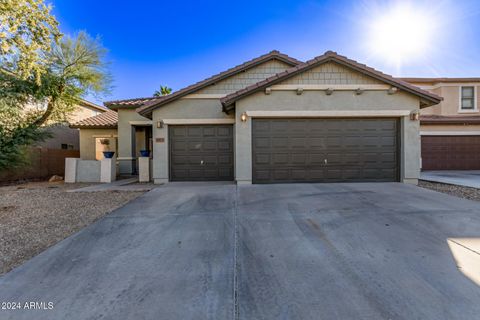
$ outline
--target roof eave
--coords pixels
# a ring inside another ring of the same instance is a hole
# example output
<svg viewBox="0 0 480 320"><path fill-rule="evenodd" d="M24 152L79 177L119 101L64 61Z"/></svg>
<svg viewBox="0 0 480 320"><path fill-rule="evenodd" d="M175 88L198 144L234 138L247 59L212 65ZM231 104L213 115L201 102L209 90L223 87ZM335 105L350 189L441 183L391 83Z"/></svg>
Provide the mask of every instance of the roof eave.
<svg viewBox="0 0 480 320"><path fill-rule="evenodd" d="M91 125L93 126L79 125L73 125L75 124L68 126L73 129L117 129L118 127L118 125L110 126L99 126Z"/></svg>

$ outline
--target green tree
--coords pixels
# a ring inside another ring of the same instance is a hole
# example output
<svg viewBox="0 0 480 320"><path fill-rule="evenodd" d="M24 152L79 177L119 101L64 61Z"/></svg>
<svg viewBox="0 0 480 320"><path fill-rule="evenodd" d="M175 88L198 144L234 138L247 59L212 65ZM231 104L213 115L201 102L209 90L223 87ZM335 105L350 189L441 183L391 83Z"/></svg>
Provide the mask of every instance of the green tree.
<svg viewBox="0 0 480 320"><path fill-rule="evenodd" d="M160 90L156 90L154 94L155 97L165 96L171 93L172 91L172 89L167 86L160 85Z"/></svg>
<svg viewBox="0 0 480 320"><path fill-rule="evenodd" d="M32 74L25 78L19 76L5 69L0 69L0 101L3 106L0 110L0 118L11 118L13 113L17 112L25 116L18 118L22 120L13 127L0 123L0 133L7 138L0 140L0 152L4 158L0 163L0 169L6 169L18 161L18 155L23 147L34 143L36 136L40 139L45 137L41 128L49 120L57 121L64 119L65 114L73 110L75 103L83 96L89 94L103 94L109 92L111 80L105 60L106 51L101 44L98 38L93 39L84 32L80 32L76 37L65 37L57 44L53 43L51 49L42 53L43 65L44 72L40 74L40 81L37 81L36 75ZM34 109L25 109L28 104L44 105L44 108Z"/></svg>
<svg viewBox="0 0 480 320"><path fill-rule="evenodd" d="M61 38L61 34L58 29L58 22L51 13L51 5L45 4L43 0L0 0L0 63L2 67L16 74L23 79L34 76L37 82L45 71L46 63L44 53L49 51L53 43L57 42Z"/></svg>

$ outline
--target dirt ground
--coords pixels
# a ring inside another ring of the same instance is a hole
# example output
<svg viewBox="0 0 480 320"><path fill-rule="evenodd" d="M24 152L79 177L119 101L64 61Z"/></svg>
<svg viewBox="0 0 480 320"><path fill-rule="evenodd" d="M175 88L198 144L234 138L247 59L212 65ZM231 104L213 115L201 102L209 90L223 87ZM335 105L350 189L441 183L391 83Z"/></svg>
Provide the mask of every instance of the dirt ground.
<svg viewBox="0 0 480 320"><path fill-rule="evenodd" d="M101 217L144 193L135 191L110 191L85 193L77 192L67 192L67 190L78 188L89 184L72 184L68 185L61 182L50 183L46 182L31 182L24 184L0 187L0 274L5 273L51 246L92 223Z"/></svg>
<svg viewBox="0 0 480 320"><path fill-rule="evenodd" d="M440 183L424 181L420 180L418 186L447 194L471 200L480 201L480 189L468 187Z"/></svg>

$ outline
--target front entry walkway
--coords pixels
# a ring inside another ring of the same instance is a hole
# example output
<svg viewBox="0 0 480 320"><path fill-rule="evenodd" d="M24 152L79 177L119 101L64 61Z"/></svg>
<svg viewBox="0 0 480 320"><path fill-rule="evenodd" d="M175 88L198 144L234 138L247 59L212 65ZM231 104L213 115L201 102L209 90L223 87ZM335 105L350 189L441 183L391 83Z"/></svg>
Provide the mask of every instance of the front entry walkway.
<svg viewBox="0 0 480 320"><path fill-rule="evenodd" d="M414 186L397 183L237 185L221 183L173 183L154 189L44 252L0 278L0 297L3 302L51 302L54 308L45 310L0 310L0 319L241 319L476 319L480 313L480 287L473 277L476 269L467 269L472 261L479 261L480 255L471 245L480 239L480 203L453 197Z"/></svg>
<svg viewBox="0 0 480 320"><path fill-rule="evenodd" d="M480 188L480 170L443 170L441 171L425 171L421 172L420 180L443 183L476 188Z"/></svg>

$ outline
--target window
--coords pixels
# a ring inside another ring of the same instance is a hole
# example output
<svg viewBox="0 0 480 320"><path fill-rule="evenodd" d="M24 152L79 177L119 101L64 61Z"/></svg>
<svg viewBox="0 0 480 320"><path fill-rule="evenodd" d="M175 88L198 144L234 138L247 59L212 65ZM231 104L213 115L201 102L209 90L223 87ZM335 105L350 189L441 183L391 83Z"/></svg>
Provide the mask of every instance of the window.
<svg viewBox="0 0 480 320"><path fill-rule="evenodd" d="M73 150L74 146L70 144L61 144L61 149L69 150Z"/></svg>
<svg viewBox="0 0 480 320"><path fill-rule="evenodd" d="M461 110L475 110L477 109L475 103L475 88L472 86L463 86L465 87L461 87Z"/></svg>

